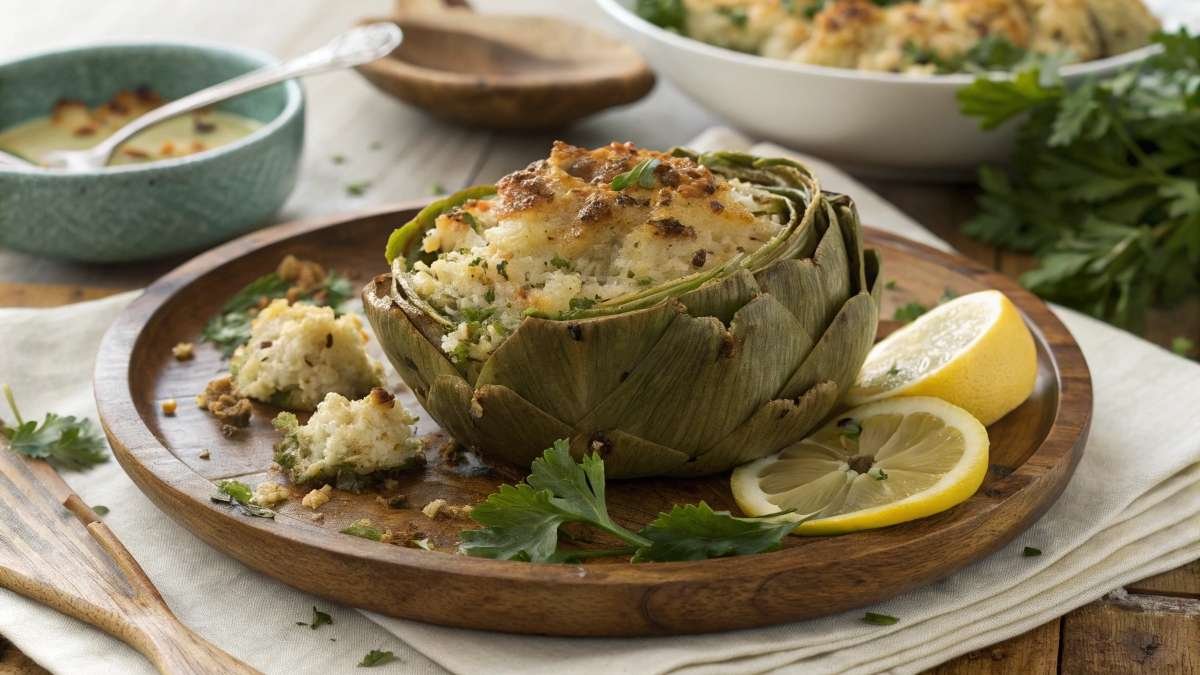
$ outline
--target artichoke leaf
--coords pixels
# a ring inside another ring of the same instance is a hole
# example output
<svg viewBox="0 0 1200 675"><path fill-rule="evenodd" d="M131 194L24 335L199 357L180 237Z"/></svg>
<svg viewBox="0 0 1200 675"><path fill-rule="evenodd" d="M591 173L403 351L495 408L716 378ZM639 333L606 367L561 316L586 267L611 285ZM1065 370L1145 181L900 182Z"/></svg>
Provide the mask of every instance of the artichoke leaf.
<svg viewBox="0 0 1200 675"><path fill-rule="evenodd" d="M712 281L679 297L680 303L684 305L688 314L698 317L709 316L718 318L723 324L728 325L732 322L734 314L760 293L760 289L754 277L748 270L742 269L727 277Z"/></svg>
<svg viewBox="0 0 1200 675"><path fill-rule="evenodd" d="M841 308L802 364L792 375L780 393L780 398L795 398L815 385L819 381L832 380L843 393L853 381L874 342L877 327L878 313L875 299L865 291L852 297Z"/></svg>
<svg viewBox="0 0 1200 675"><path fill-rule="evenodd" d="M362 293L363 307L376 337L382 345L390 347L385 350L393 366L417 397L422 406L426 406L426 398L434 380L440 376L460 377L456 369L437 345L415 326L414 319L421 321L423 316L414 310L405 311L390 293L391 283L389 275L381 275L366 286Z"/></svg>
<svg viewBox="0 0 1200 675"><path fill-rule="evenodd" d="M809 335L819 336L851 294L845 243L839 228L826 228L812 258L781 261L756 274L758 284L767 292L779 299L797 318Z"/></svg>
<svg viewBox="0 0 1200 675"><path fill-rule="evenodd" d="M488 384L476 388L468 408L469 419L480 438L485 439L478 446L483 452L503 457L519 466L527 466L558 439L570 437L572 433L571 427L560 420L553 417L505 386ZM502 444L503 448L495 447Z"/></svg>
<svg viewBox="0 0 1200 675"><path fill-rule="evenodd" d="M688 476L709 474L756 459L779 450L806 437L817 424L825 418L837 403L840 393L836 382L825 381L817 383L796 399L774 399L754 412L749 419L697 458L682 467L673 475Z"/></svg>
<svg viewBox="0 0 1200 675"><path fill-rule="evenodd" d="M571 439L572 455L578 458L592 452L598 453L604 461L606 472L628 478L669 475L687 463L690 458L687 454L619 430L610 430L604 432L576 433Z"/></svg>
<svg viewBox="0 0 1200 675"><path fill-rule="evenodd" d="M619 387L577 426L582 429L617 429L693 455L707 448L713 438L721 438L747 419L755 409L774 397L813 346L811 340L788 310L770 295L759 295L736 313L728 329L715 317L695 317L685 313L678 315L649 354Z"/></svg>
<svg viewBox="0 0 1200 675"><path fill-rule="evenodd" d="M624 314L611 320L587 320L566 322L527 317L508 339L499 346L484 365L476 382L477 386L492 384L505 386L550 415L573 426L610 394L648 354L676 315L679 307L673 303L660 303L654 307Z"/></svg>
<svg viewBox="0 0 1200 675"><path fill-rule="evenodd" d="M480 409L475 405L473 388L463 380L461 376L456 373L451 375L440 375L434 379L422 404L426 411L458 442L473 449L480 449L485 441L476 425L477 420L475 415Z"/></svg>

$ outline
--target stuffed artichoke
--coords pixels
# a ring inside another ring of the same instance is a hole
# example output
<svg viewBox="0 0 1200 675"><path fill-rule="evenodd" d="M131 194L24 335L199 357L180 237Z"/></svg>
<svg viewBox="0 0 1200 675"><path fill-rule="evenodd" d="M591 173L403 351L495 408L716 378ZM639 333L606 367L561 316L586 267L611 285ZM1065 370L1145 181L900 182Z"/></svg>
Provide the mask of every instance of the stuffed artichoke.
<svg viewBox="0 0 1200 675"><path fill-rule="evenodd" d="M863 251L861 229L853 203L844 195L825 193L808 169L794 161L735 153L655 152L617 143L591 151L556 142L550 156L491 185L471 188L432 203L390 237L386 254L393 273L378 277L363 290L366 312L390 360L432 417L460 442L498 458L526 466L557 438L570 438L573 452L599 451L611 477L699 475L718 472L771 453L802 438L827 416L856 375L876 335L879 263L873 251Z"/></svg>

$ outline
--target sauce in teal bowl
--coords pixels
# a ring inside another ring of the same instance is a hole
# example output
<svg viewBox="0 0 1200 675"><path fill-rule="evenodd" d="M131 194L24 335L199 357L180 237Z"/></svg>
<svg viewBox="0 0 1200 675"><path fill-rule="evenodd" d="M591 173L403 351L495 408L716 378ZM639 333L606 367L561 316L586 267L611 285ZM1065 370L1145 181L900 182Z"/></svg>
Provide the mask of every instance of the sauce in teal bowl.
<svg viewBox="0 0 1200 675"><path fill-rule="evenodd" d="M119 262L150 259L199 250L267 224L289 196L296 182L303 145L305 100L297 82L287 82L222 103L217 108L259 122L263 126L228 144L179 157L115 166L84 173L0 166L0 246L49 257L94 262ZM61 99L74 99L92 107L106 103L119 91L148 87L169 101L276 61L258 52L203 44L149 42L90 46L41 53L0 63L0 131L47 115Z"/></svg>

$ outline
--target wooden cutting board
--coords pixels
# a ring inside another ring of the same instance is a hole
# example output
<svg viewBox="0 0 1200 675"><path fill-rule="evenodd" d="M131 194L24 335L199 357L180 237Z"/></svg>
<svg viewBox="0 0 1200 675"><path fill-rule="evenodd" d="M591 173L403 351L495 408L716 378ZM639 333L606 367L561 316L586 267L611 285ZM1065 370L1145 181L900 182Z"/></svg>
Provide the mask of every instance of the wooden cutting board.
<svg viewBox="0 0 1200 675"><path fill-rule="evenodd" d="M277 433L269 425L277 410L262 404L240 438L223 438L215 420L191 403L207 382L228 368L214 348L199 341L201 327L231 295L290 253L347 273L357 285L386 270L382 253L387 234L413 216L421 204L407 204L350 216L286 224L253 233L197 257L156 282L119 316L100 347L94 385L101 419L119 461L135 482L158 506L196 536L258 570L304 591L384 614L454 626L534 634L612 636L699 633L774 624L834 613L880 601L946 576L1003 546L1040 516L1062 492L1082 452L1092 412L1088 367L1072 337L1044 304L1009 279L968 260L871 229L866 242L883 253L884 280L896 282L884 293L883 318L910 300L933 306L945 293L961 294L994 287L1005 292L1023 312L1038 345L1039 373L1035 393L1024 405L991 427L991 466L981 490L967 502L936 516L888 528L837 537L788 537L782 550L754 556L677 563L636 564L601 560L581 565L537 565L453 555L457 533L470 522L454 518L429 519L419 509L434 498L461 505L479 501L501 483L521 480L523 468L494 464L486 474L461 456L443 456L436 423L422 418L419 431L432 434L426 469L412 471L393 489L376 493L336 492L319 521L300 502L300 488L273 519L253 518L210 500L216 479L236 478L250 484L283 478L269 472ZM617 521L636 530L672 504L706 501L715 508L735 509L725 474L702 479L647 479L610 483L608 501ZM399 544L426 537L436 550L378 543L337 532L364 516L396 533ZM179 363L170 352L176 342L195 342L196 359ZM393 373L390 383L406 406L417 404ZM168 398L180 402L175 416L164 416L159 405ZM393 509L386 501L397 494L406 496L407 506Z"/></svg>

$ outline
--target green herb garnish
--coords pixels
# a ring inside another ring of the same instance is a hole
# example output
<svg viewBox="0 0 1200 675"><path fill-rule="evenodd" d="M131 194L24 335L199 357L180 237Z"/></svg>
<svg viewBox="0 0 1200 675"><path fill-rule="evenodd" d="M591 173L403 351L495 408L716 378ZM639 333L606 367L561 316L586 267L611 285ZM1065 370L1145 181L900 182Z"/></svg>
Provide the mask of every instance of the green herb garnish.
<svg viewBox="0 0 1200 675"><path fill-rule="evenodd" d="M237 480L224 480L217 483L217 492L210 497L212 501L234 505L247 514L255 517L274 518L276 514L273 510L251 503L253 492L249 486Z"/></svg>
<svg viewBox="0 0 1200 675"><path fill-rule="evenodd" d="M887 480L889 477L885 470L881 468L878 468L875 474L872 475L872 477L879 481Z"/></svg>
<svg viewBox="0 0 1200 675"><path fill-rule="evenodd" d="M445 188L441 183L436 182L431 185L429 190L431 195L436 196L445 195L447 192Z"/></svg>
<svg viewBox="0 0 1200 675"><path fill-rule="evenodd" d="M110 510L107 506L101 505L95 505L90 508L98 516L102 517L108 514Z"/></svg>
<svg viewBox="0 0 1200 675"><path fill-rule="evenodd" d="M896 617L884 614L872 612L866 612L864 615L862 620L866 623L873 625L883 626L894 625L900 620Z"/></svg>
<svg viewBox="0 0 1200 675"><path fill-rule="evenodd" d="M1027 546L1023 548L1022 555L1025 557L1036 557L1042 554L1041 550L1037 548Z"/></svg>
<svg viewBox="0 0 1200 675"><path fill-rule="evenodd" d="M570 271L573 267L571 262L557 255L556 255L548 262L551 266L559 270Z"/></svg>
<svg viewBox="0 0 1200 675"><path fill-rule="evenodd" d="M590 308L596 304L596 301L593 299L582 297L571 298L569 305L570 310L585 310Z"/></svg>
<svg viewBox="0 0 1200 675"><path fill-rule="evenodd" d="M346 193L351 196L362 196L371 187L372 182L368 180L355 181L357 182L350 183L345 186Z"/></svg>
<svg viewBox="0 0 1200 675"><path fill-rule="evenodd" d="M252 315L264 302L285 297L292 284L272 272L256 279L242 289L224 304L219 314L209 320L202 331L202 339L215 345L227 359L237 348L250 339ZM298 301L332 307L336 312L344 302L354 295L353 286L347 278L333 271L329 271L322 285L299 297Z"/></svg>
<svg viewBox="0 0 1200 675"><path fill-rule="evenodd" d="M838 420L836 425L840 430L840 434L846 438L855 439L860 438L862 431L861 423L849 417Z"/></svg>
<svg viewBox="0 0 1200 675"><path fill-rule="evenodd" d="M496 266L496 270L499 275L506 280L510 280L507 273L508 260L504 260L499 262Z"/></svg>
<svg viewBox="0 0 1200 675"><path fill-rule="evenodd" d="M893 315L893 319L901 322L908 323L914 320L929 310L927 307L917 302L910 302L896 309Z"/></svg>
<svg viewBox="0 0 1200 675"><path fill-rule="evenodd" d="M361 519L340 530L341 533L372 540L373 541L381 541L384 535L384 531L373 525L369 519Z"/></svg>
<svg viewBox="0 0 1200 675"><path fill-rule="evenodd" d="M740 29L744 29L748 23L748 15L744 7L721 6L717 8L717 12L727 18L733 26Z"/></svg>
<svg viewBox="0 0 1200 675"><path fill-rule="evenodd" d="M0 435L8 440L9 449L28 457L46 460L58 468L65 470L86 470L108 460L105 441L96 430L89 419L47 413L40 425L35 421L23 419L16 404L14 395L9 385L3 385L3 393L16 424L10 427L0 416Z"/></svg>
<svg viewBox="0 0 1200 675"><path fill-rule="evenodd" d="M327 613L320 611L314 606L312 607L313 617L311 622L305 622L297 621L295 625L302 626L307 626L314 630L315 630L322 625L332 625L333 623L332 617Z"/></svg>
<svg viewBox="0 0 1200 675"><path fill-rule="evenodd" d="M961 110L989 130L1017 117L1021 120L1009 170L985 166L980 172L980 214L964 226L968 234L998 246L1036 252L1040 266L1021 276L1022 283L1039 295L1125 327L1138 328L1149 305L1168 305L1200 292L1200 141L1193 134L1200 109L1195 73L1200 72L1200 38L1183 31L1154 38L1162 51L1109 77L1089 80L1076 87L1065 87L1051 66L1025 68L1009 80L980 79L957 93Z"/></svg>
<svg viewBox="0 0 1200 675"><path fill-rule="evenodd" d="M365 655L358 665L358 667L372 667L388 663L396 660L395 655L390 651L371 650L367 655Z"/></svg>
<svg viewBox="0 0 1200 675"><path fill-rule="evenodd" d="M531 472L524 483L505 485L472 510L470 517L485 527L461 532L461 551L472 556L540 562L557 562L601 555L631 555L634 561L693 560L719 556L755 553L778 547L783 537L795 527L795 522L779 523L766 520L734 517L727 513L714 511L706 504L674 506L636 534L614 522L607 513L604 463L597 453L588 454L577 464L565 440L559 440L531 465ZM627 547L599 552L558 550L559 527L565 523L584 523L620 539Z"/></svg>
<svg viewBox="0 0 1200 675"><path fill-rule="evenodd" d="M637 0L635 11L642 18L662 28L673 30L681 34L685 34L687 12L682 0Z"/></svg>
<svg viewBox="0 0 1200 675"><path fill-rule="evenodd" d="M662 162L657 158L650 158L641 161L630 170L615 177L610 184L613 190L620 191L632 185L636 185L648 189L654 187L654 169Z"/></svg>
<svg viewBox="0 0 1200 675"><path fill-rule="evenodd" d="M1196 346L1193 340L1183 336L1178 336L1172 339L1171 347L1171 351L1179 356L1188 357L1194 351Z"/></svg>

